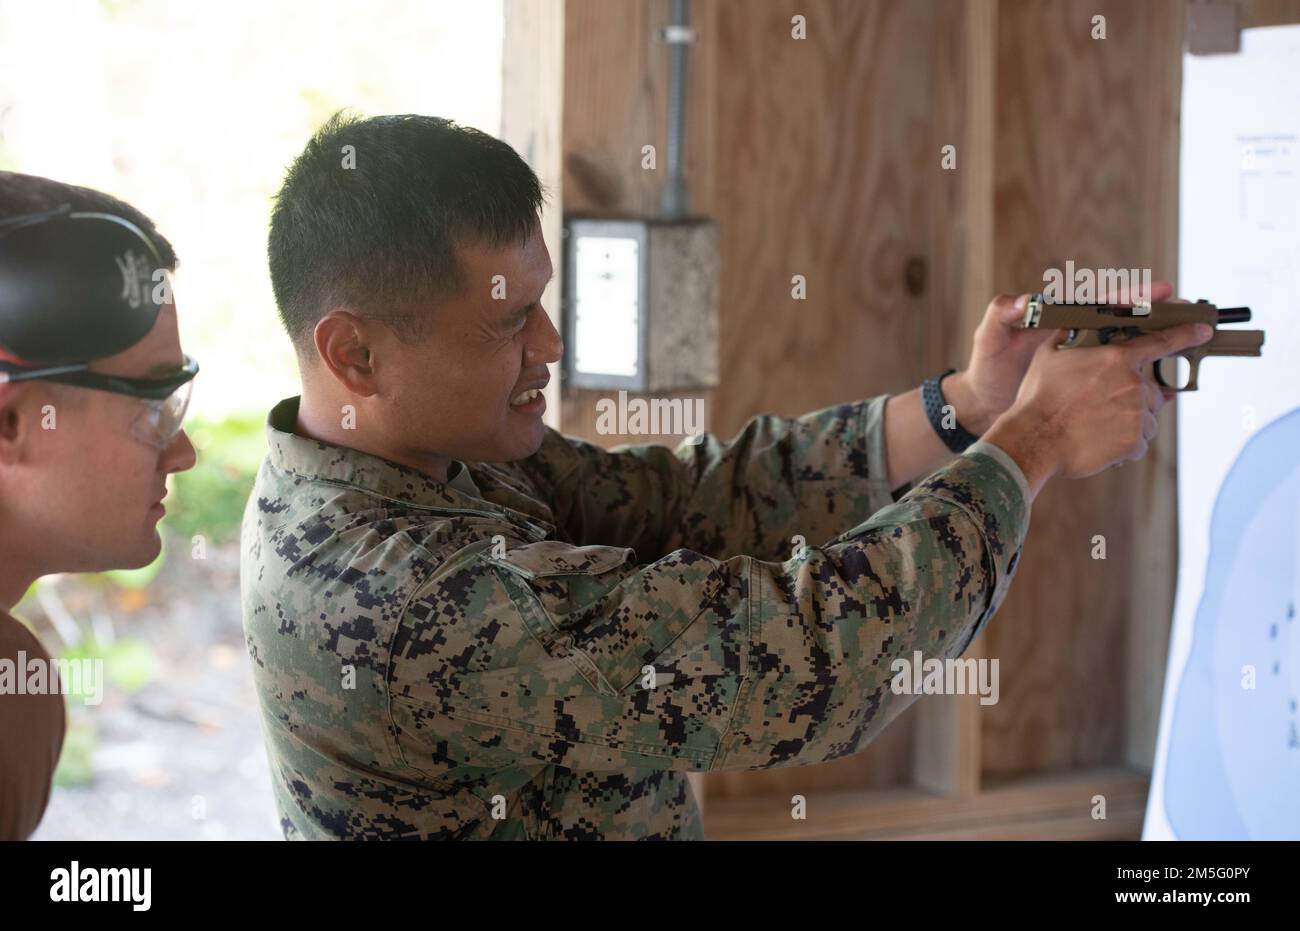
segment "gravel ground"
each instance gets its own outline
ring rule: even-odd
[[[69,728],[93,728],[92,778],[88,784],[71,787],[56,786],[35,840],[162,840],[280,839],[255,693],[241,627],[238,591],[238,549],[233,546],[209,548],[207,560],[192,560],[184,549],[168,558],[157,578],[147,588],[123,592],[92,586],[72,576],[59,579],[54,586],[70,615],[86,624],[99,608],[106,609],[117,637],[132,637],[148,643],[155,657],[154,674],[146,686],[130,693],[109,683],[98,706],[69,702]],[[38,603],[31,599],[19,609],[53,652],[60,641]]]

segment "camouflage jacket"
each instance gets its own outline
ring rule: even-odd
[[[801,765],[843,757],[864,747],[913,699],[889,688],[896,657],[956,657],[978,634],[1005,596],[1028,526],[1028,492],[1019,469],[999,448],[979,444],[895,500],[886,483],[882,397],[813,412],[800,418],[754,417],[729,444],[706,435],[696,444],[602,448],[549,431],[535,456],[510,464],[453,463],[447,484],[377,457],[295,436],[297,398],[278,404],[268,419],[269,450],[245,513],[242,543],[243,614],[282,826],[289,838],[683,839],[703,837],[700,814],[685,773]]]

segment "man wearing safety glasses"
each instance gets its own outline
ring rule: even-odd
[[[198,365],[182,353],[168,279],[177,262],[173,249],[141,212],[102,193],[31,176],[0,172],[0,659],[48,662],[47,654],[33,636],[7,613],[36,579],[47,574],[142,567],[155,560],[162,544],[156,527],[163,514],[167,475],[192,468],[196,452],[181,427]],[[53,685],[45,695],[18,694],[0,687],[0,839],[23,839],[33,831],[43,814],[64,734],[63,698]]]

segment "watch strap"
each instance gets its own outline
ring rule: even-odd
[[[952,427],[947,427],[944,423],[945,416],[944,407],[948,405],[941,391],[941,381],[957,371],[953,367],[946,371],[925,380],[921,389],[922,401],[926,415],[934,431],[952,453],[961,454],[979,438],[966,430],[955,418],[951,419]]]

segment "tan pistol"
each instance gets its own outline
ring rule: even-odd
[[[1265,334],[1263,330],[1219,330],[1220,324],[1249,322],[1252,311],[1247,307],[1220,308],[1203,300],[1192,303],[1138,301],[1128,304],[1078,304],[1049,302],[1041,292],[1030,296],[1021,326],[1026,328],[1059,329],[1067,331],[1067,338],[1057,345],[1058,349],[1082,348],[1126,341],[1145,334],[1189,323],[1206,323],[1216,330],[1209,342],[1173,354],[1185,359],[1189,367],[1187,382],[1180,387],[1176,373],[1163,367],[1172,357],[1155,361],[1153,375],[1160,385],[1179,392],[1196,390],[1200,360],[1208,356],[1260,356]]]

